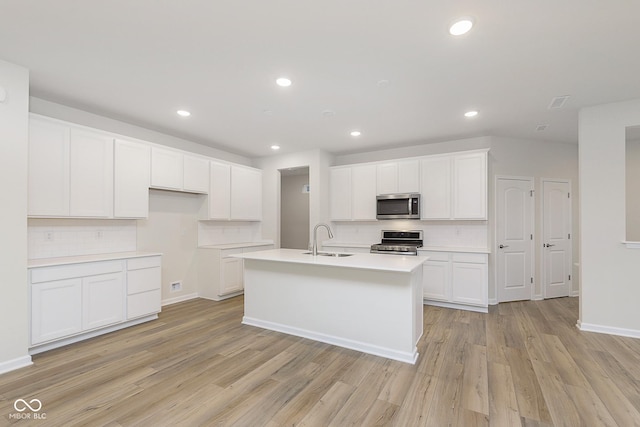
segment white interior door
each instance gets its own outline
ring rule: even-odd
[[[542,222],[543,236],[543,261],[542,266],[543,288],[544,298],[550,298],[566,296],[570,295],[571,283],[572,249],[571,244],[571,194],[570,183],[565,180],[542,180],[543,200],[542,206],[543,214]]]
[[[532,223],[534,206],[533,199],[533,178],[498,177],[496,183],[496,266],[497,290],[498,302],[502,302],[532,299],[531,287],[533,280],[532,270],[533,258],[533,227]]]

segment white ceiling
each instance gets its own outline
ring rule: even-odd
[[[283,153],[319,148],[336,153],[354,152],[473,136],[494,135],[569,143],[577,143],[578,111],[580,107],[640,97],[640,1],[630,0],[306,0],[109,0],[0,0],[0,58],[30,68],[32,95],[251,157],[271,155],[270,145],[279,144]],[[472,16],[476,24],[469,34],[455,38],[446,32],[451,21],[460,16]],[[571,95],[563,109],[548,110],[553,96]],[[285,75],[294,80],[287,90],[274,85],[275,78]],[[181,119],[174,112],[181,108],[190,110],[193,116]],[[463,118],[463,113],[474,108],[481,113],[474,119]],[[357,140],[348,134],[354,128],[363,131]],[[546,131],[535,131],[538,124],[549,124]],[[324,117],[324,110],[334,110],[335,116]],[[388,85],[378,86],[379,80],[388,80]]]

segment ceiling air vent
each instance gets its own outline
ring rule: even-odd
[[[548,109],[557,109],[562,108],[570,96],[568,95],[563,95],[565,96],[560,96],[554,97],[548,107]]]
[[[549,125],[547,124],[538,124],[535,129],[537,131],[545,131],[547,129]]]

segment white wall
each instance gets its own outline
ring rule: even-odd
[[[2,194],[4,200],[0,204],[0,234],[1,238],[0,251],[0,318],[0,373],[28,365],[32,362],[28,352],[29,323],[28,317],[27,256],[27,166],[29,73],[27,69],[0,60],[0,86],[6,90],[6,100],[0,103],[0,182],[4,182]]]
[[[581,278],[580,325],[583,330],[592,330],[640,337],[640,317],[638,309],[640,298],[639,273],[640,249],[629,249],[621,243],[625,238],[625,127],[640,125],[640,100],[584,108],[580,113],[579,132],[581,243]]]
[[[138,220],[137,232],[138,236],[137,242],[139,251],[162,252],[162,303],[172,302],[193,297],[197,294],[197,276],[198,214],[202,204],[207,202],[205,196],[192,194],[158,190],[150,190],[148,219]],[[170,292],[170,284],[176,281],[182,281],[182,290],[177,292]]]
[[[310,217],[310,231],[319,222],[329,222],[329,216],[329,176],[328,172],[333,160],[332,155],[320,150],[308,151],[260,158],[255,162],[257,167],[263,169],[263,210],[262,233],[263,238],[273,240],[276,247],[280,247],[280,169],[293,168],[308,166],[309,170],[310,197],[309,201]]]

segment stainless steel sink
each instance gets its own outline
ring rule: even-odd
[[[338,257],[346,257],[354,255],[355,254],[349,253],[332,253],[324,252],[321,252],[317,253],[317,256]],[[306,252],[302,254],[313,255],[312,252]]]

